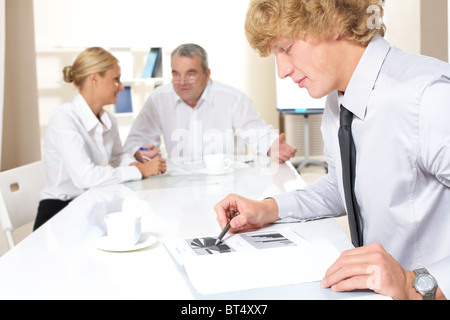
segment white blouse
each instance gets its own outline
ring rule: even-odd
[[[103,110],[100,117],[102,122],[96,117],[82,96],[78,94],[71,103],[64,104],[53,111],[44,138],[43,157],[46,173],[46,184],[41,193],[41,199],[50,199],[69,200],[75,198],[89,188],[98,187],[130,180],[140,180],[142,176],[138,168],[129,164],[135,161],[134,157],[124,151],[119,135],[116,119],[109,113]]]

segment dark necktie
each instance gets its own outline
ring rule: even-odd
[[[341,105],[340,118],[340,126],[338,135],[341,155],[342,167],[343,183],[345,196],[345,200],[347,208],[347,214],[349,222],[350,231],[352,242],[355,247],[363,246],[362,231],[362,224],[359,207],[357,203],[354,191],[355,177],[356,151],[352,136],[351,126],[353,119],[353,114]]]

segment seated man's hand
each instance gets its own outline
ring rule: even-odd
[[[274,141],[268,154],[272,160],[279,163],[283,163],[290,160],[290,158],[294,156],[297,151],[298,150],[294,147],[290,145],[285,142],[285,133],[282,133],[277,140]]]

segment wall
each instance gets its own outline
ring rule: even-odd
[[[445,61],[449,61],[449,33],[448,16],[450,16],[449,9],[449,0],[387,0],[385,3],[385,21],[387,25],[386,39],[397,47],[410,52],[432,56]]]
[[[448,61],[448,18],[447,20],[448,12],[448,0],[421,0],[421,45],[421,53],[428,56],[432,56],[444,61]],[[426,35],[434,35],[432,36],[424,36]]]
[[[3,123],[3,113],[4,91],[4,73],[5,51],[5,17],[5,0],[0,0],[0,142],[2,141]],[[1,167],[1,157],[2,153],[1,142],[0,144],[0,169]]]
[[[415,53],[420,54],[421,50],[420,23],[421,19],[420,16],[421,12],[420,8],[421,0],[386,0],[385,5],[385,22],[387,26],[387,30],[385,38],[391,43],[397,47],[404,50]]]
[[[37,101],[36,64],[35,55],[33,5],[32,0],[6,0],[6,25],[5,76],[3,126],[2,157],[1,170],[9,169],[36,161],[41,158],[39,131],[39,118]]]

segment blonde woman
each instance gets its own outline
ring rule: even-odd
[[[77,58],[72,66],[65,67],[63,71],[65,82],[74,84],[80,90],[72,102],[64,104],[54,110],[48,124],[44,139],[43,154],[43,160],[45,165],[47,182],[41,193],[41,199],[34,227],[36,229],[65,207],[69,202],[89,188],[144,178],[166,172],[166,161],[160,158],[144,163],[137,162],[132,155],[127,154],[124,150],[119,136],[117,122],[111,114],[102,108],[107,105],[116,103],[118,93],[124,89],[120,81],[121,71],[118,60],[106,50],[94,47],[86,49]]]
[[[383,8],[380,0],[251,0],[245,26],[249,44],[263,56],[273,54],[276,58],[278,75],[282,78],[290,78],[314,98],[327,97],[321,128],[329,170],[328,174],[306,188],[260,201],[254,201],[232,194],[215,207],[222,228],[238,210],[241,214],[231,220],[232,231],[258,226],[291,216],[302,220],[348,213],[352,241],[357,248],[344,252],[325,274],[321,286],[336,291],[349,291],[357,289],[369,289],[395,299],[443,299],[450,296],[450,236],[450,125],[450,64],[438,60],[408,53],[392,46],[384,39]],[[354,144],[344,144],[342,138],[351,132]],[[352,157],[346,159],[346,150]]]

